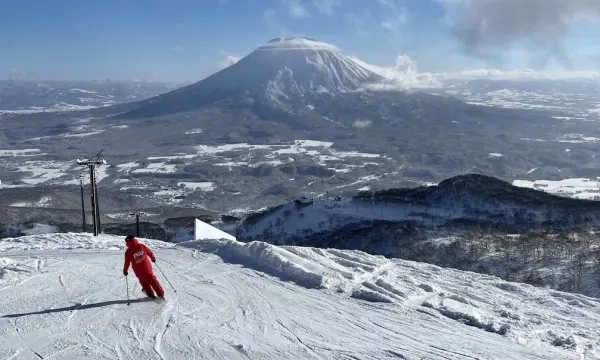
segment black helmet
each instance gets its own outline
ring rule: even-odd
[[[132,235],[128,235],[125,239],[126,242],[130,241],[136,238]]]

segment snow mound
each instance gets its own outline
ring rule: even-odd
[[[441,299],[437,298],[426,301],[421,305],[435,309],[445,316],[452,319],[456,320],[469,326],[473,326],[489,332],[497,333],[504,336],[509,330],[511,326],[505,323],[499,323],[494,320],[494,316],[486,311],[469,304],[466,300],[454,300],[455,295],[449,298]]]
[[[210,240],[195,244],[191,241],[187,246],[198,246],[204,251],[217,254],[225,261],[240,264],[311,289],[320,289],[329,293],[372,303],[392,304],[407,309],[414,309],[438,318],[444,317],[464,325],[509,338],[518,343],[538,346],[541,342],[552,346],[568,348],[595,358],[600,358],[600,328],[596,325],[600,315],[600,300],[574,294],[570,294],[538,288],[525,284],[507,282],[491,276],[442,268],[432,265],[370,255],[359,251],[284,246],[280,247],[257,241],[246,243],[229,240]]]
[[[16,276],[20,273],[31,273],[34,269],[38,269],[40,266],[32,266],[19,262],[12,260],[14,259],[4,258],[0,257],[0,283],[5,282],[10,280]]]
[[[205,240],[200,243],[200,247],[205,251],[215,253],[227,261],[238,263],[279,276],[283,279],[293,281],[303,286],[310,288],[315,288],[322,287],[324,278],[321,274],[325,269],[318,264],[314,264],[282,248],[276,247],[263,242],[253,242],[247,244],[232,240]]]

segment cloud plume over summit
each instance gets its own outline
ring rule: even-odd
[[[495,69],[477,69],[452,72],[425,72],[419,71],[417,63],[406,54],[399,54],[392,66],[381,66],[368,63],[352,56],[352,60],[367,69],[383,77],[385,81],[381,83],[373,83],[366,86],[366,90],[379,90],[383,91],[394,90],[402,91],[444,87],[458,81],[469,81],[477,79],[506,80],[528,80],[551,79],[571,79],[575,78],[584,79],[596,78],[600,77],[600,73],[596,71],[572,71],[520,69],[509,70]]]

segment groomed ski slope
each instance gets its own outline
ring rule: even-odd
[[[103,235],[94,238],[87,234],[50,234],[0,240],[0,359],[471,359],[600,359],[600,301],[596,299],[510,283],[488,276],[445,269],[430,265],[372,256],[360,252],[276,246],[258,242],[245,244],[229,240],[174,244],[145,240],[155,251],[159,265],[178,290],[175,294],[160,272],[156,271],[167,292],[167,302],[143,301],[139,285],[130,277],[129,281],[133,302],[127,307],[125,279],[121,273],[124,247],[123,238]]]

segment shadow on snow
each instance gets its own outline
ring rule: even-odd
[[[13,318],[34,315],[48,314],[52,313],[61,312],[73,311],[87,309],[105,307],[114,305],[118,305],[130,303],[138,303],[142,302],[153,301],[153,298],[139,298],[141,299],[123,300],[117,300],[94,303],[86,304],[79,304],[67,307],[52,309],[43,310],[35,312],[12,314],[2,316],[2,318]]]

